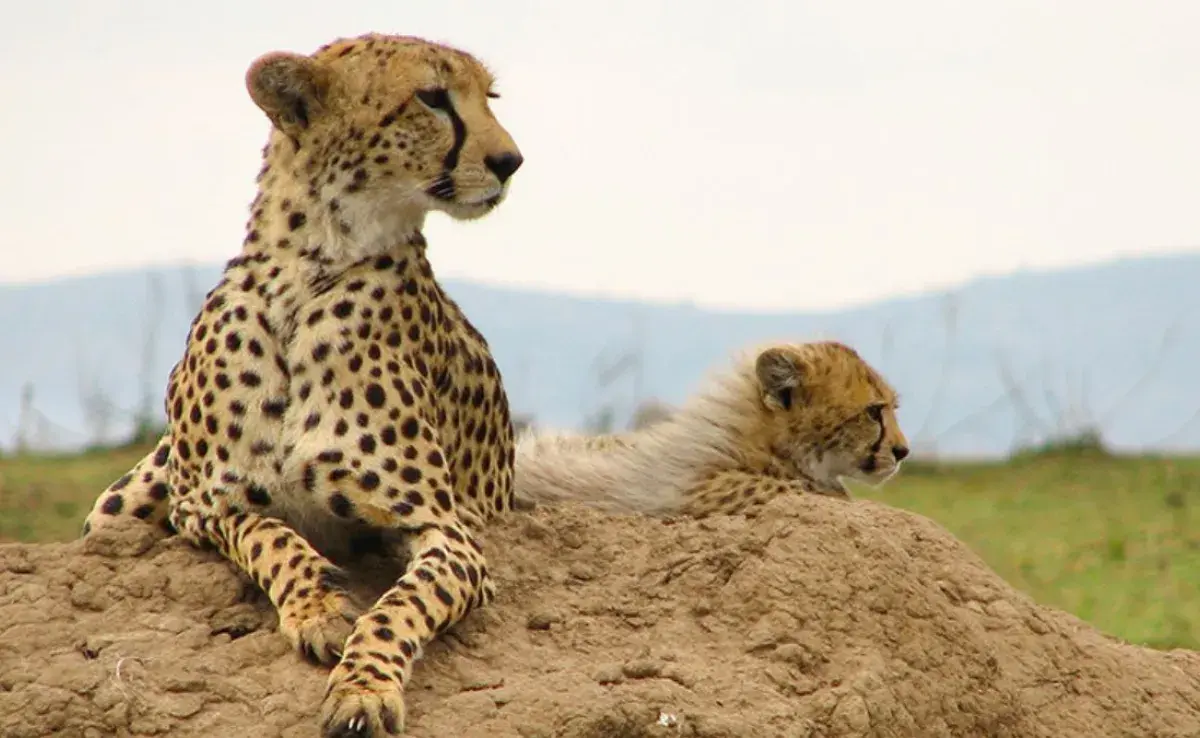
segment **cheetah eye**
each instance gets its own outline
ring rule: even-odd
[[[439,110],[447,110],[451,108],[451,101],[447,89],[443,88],[431,88],[417,91],[416,96],[423,104],[432,109]]]
[[[784,410],[790,410],[793,404],[793,388],[789,387],[783,387],[778,390],[776,396],[780,404]]]
[[[878,422],[882,422],[882,411],[884,406],[880,404],[875,404],[867,407],[866,412],[869,418],[873,421]]]

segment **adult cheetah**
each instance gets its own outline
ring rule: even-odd
[[[774,343],[739,358],[732,370],[718,375],[673,415],[642,430],[599,437],[530,432],[518,439],[515,466],[515,493],[519,502],[531,503],[575,500],[607,511],[660,515],[683,514],[695,517],[742,512],[782,494],[806,492],[848,498],[844,476],[879,486],[896,473],[910,449],[896,418],[897,395],[884,378],[847,345],[828,341],[808,343]]]
[[[372,736],[401,733],[405,720],[403,688],[424,645],[471,610],[492,600],[494,590],[477,534],[489,519],[512,508],[513,433],[505,391],[486,341],[438,285],[427,259],[422,229],[427,213],[439,210],[458,220],[480,218],[499,205],[523,156],[489,108],[494,79],[478,60],[459,50],[411,37],[372,34],[330,42],[310,56],[281,52],[263,55],[246,72],[249,95],[273,123],[241,254],[230,262],[190,328],[185,353],[170,375],[166,400],[169,427],[159,447],[101,495],[87,519],[84,534],[128,516],[166,524],[195,544],[214,546],[265,590],[279,614],[280,630],[303,654],[333,666],[320,718],[324,736]],[[392,532],[404,541],[408,568],[390,590],[359,617],[345,591],[341,572],[319,550],[363,529]]]

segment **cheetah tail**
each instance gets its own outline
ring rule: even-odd
[[[636,439],[636,434],[593,436],[527,430],[517,439],[515,459],[515,494],[518,510],[542,504],[578,503],[607,512],[661,515],[677,512],[681,507],[678,477],[670,480],[669,469]]]

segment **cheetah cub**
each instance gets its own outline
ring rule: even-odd
[[[575,501],[612,512],[630,512],[654,515],[686,514],[695,517],[741,512],[782,494],[806,492],[848,498],[844,477],[879,485],[894,476],[910,449],[896,418],[897,395],[887,382],[851,348],[838,342],[776,343],[739,358],[732,370],[716,375],[674,415],[642,430],[599,437],[527,431],[517,442],[515,481],[516,497],[523,503]]]

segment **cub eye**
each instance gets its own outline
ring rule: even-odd
[[[431,88],[417,91],[416,96],[421,102],[432,109],[441,110],[447,110],[452,106],[448,92],[445,88]]]
[[[499,93],[489,90],[486,94],[487,97],[491,99],[498,99],[501,97]]]
[[[882,419],[882,415],[883,405],[875,404],[867,407],[866,412],[870,419],[876,422],[880,422]]]

